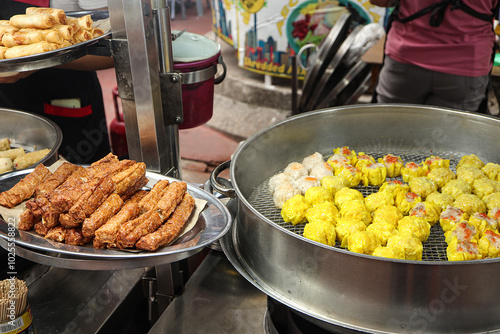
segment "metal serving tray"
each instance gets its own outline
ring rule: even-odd
[[[68,269],[111,270],[145,267],[174,262],[192,256],[220,238],[229,230],[232,220],[230,213],[224,204],[218,199],[204,190],[187,183],[187,190],[194,198],[206,201],[206,205],[193,228],[173,243],[154,252],[126,250],[94,249],[91,245],[85,246],[75,246],[57,242],[47,239],[31,231],[16,230],[13,240],[9,240],[8,229],[9,225],[4,219],[0,219],[0,246],[6,248],[9,242],[14,242],[17,255],[39,263]],[[0,177],[0,191],[7,190],[34,169],[28,169],[13,173]],[[160,180],[165,179],[171,182],[179,180],[151,172],[146,172],[146,176],[150,180],[146,187],[150,188]]]
[[[88,54],[88,47],[98,42],[111,36],[111,31],[108,26],[103,35],[90,40],[66,47],[55,50],[27,56],[0,60],[0,72],[19,72],[36,70],[65,64]],[[68,12],[65,14],[69,17],[80,17],[90,14],[92,19],[94,22],[109,19],[109,12],[106,10],[100,10],[98,11],[88,11]]]

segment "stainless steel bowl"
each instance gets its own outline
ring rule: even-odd
[[[30,151],[42,149],[50,149],[49,154],[36,164],[41,163],[49,165],[58,160],[58,150],[62,141],[62,131],[55,123],[47,119],[37,115],[15,110],[0,108],[0,138],[10,138],[14,140],[13,147],[23,147],[26,151]]]
[[[349,146],[357,151],[444,156],[458,159],[462,156],[474,153],[486,162],[500,162],[500,118],[440,108],[410,105],[355,105],[316,111],[292,117],[251,137],[239,146],[230,163],[232,190],[216,184],[215,175],[211,176],[212,186],[221,193],[234,194],[238,202],[238,214],[233,229],[231,242],[246,277],[264,292],[280,302],[303,314],[316,319],[328,329],[330,325],[370,333],[449,333],[453,332],[482,333],[500,329],[500,303],[496,297],[500,292],[500,258],[473,261],[453,262],[439,260],[419,261],[392,260],[357,254],[341,249],[318,244],[270,219],[259,202],[265,197],[258,194],[271,176],[293,161],[299,161],[316,151],[331,155],[334,147]]]

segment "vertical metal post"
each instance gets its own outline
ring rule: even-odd
[[[160,84],[160,55],[157,38],[159,33],[154,8],[150,0],[133,1],[123,0],[109,0],[108,5],[112,30],[114,54],[117,73],[117,79],[120,96],[122,100],[129,155],[131,159],[145,162],[148,170],[180,178],[179,138],[177,125],[165,125],[162,99],[169,99],[163,96]],[[167,64],[172,62],[171,52],[161,56],[161,62]],[[161,6],[161,1],[156,1],[154,6]],[[170,31],[170,21],[167,21],[168,26],[167,30]],[[171,39],[165,43],[171,46]]]

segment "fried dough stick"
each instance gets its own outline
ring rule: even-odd
[[[45,235],[45,238],[58,242],[64,242],[66,235],[67,229],[64,227],[60,226],[57,226],[50,228]]]
[[[18,229],[28,231],[33,229],[34,225],[41,220],[41,216],[35,216],[31,210],[32,209],[26,208],[21,214],[19,218]]]
[[[106,200],[88,217],[83,221],[82,226],[82,232],[83,236],[88,237],[93,237],[97,229],[103,225],[113,216],[119,211],[124,203],[120,196],[114,193],[108,196]]]
[[[154,209],[154,208],[163,195],[169,184],[169,180],[160,180],[154,185],[144,198],[140,201],[138,205],[142,212],[145,212]]]
[[[15,206],[25,200],[29,198],[34,194],[36,187],[48,177],[51,173],[43,164],[39,164],[32,172],[27,175],[17,183],[10,189],[1,193],[0,194],[0,205],[10,208]]]
[[[62,225],[69,228],[75,227],[79,227],[86,218],[100,206],[109,195],[115,191],[116,186],[111,177],[106,177],[104,178],[91,181],[92,185],[85,193],[81,195],[72,207],[71,207],[67,213],[63,213],[59,216],[59,220]]]
[[[42,222],[41,220],[34,225],[35,232],[36,231],[39,235],[44,236],[45,236],[49,230]]]
[[[77,166],[68,162],[65,162],[59,166],[53,174],[49,176],[35,188],[35,198],[31,199],[26,202],[26,209],[20,216],[18,227],[22,230],[31,230],[35,224],[42,219],[43,212],[43,208],[50,204],[45,196],[49,194],[65,181],[77,168]]]
[[[44,196],[48,195],[53,191],[65,181],[66,181],[71,174],[78,168],[78,166],[68,162],[63,162],[56,170],[53,174],[48,177],[41,183],[36,187],[35,192],[35,197]]]
[[[159,200],[157,205],[158,209],[160,209],[166,220],[170,216],[176,207],[180,202],[182,200],[187,189],[187,184],[184,182],[179,182],[175,181],[170,184],[167,189],[163,197]]]
[[[102,245],[106,245],[110,247],[117,247],[116,242],[117,235],[121,225],[128,221],[132,220],[139,216],[141,211],[139,207],[139,201],[146,196],[147,192],[143,190],[137,192],[127,200],[118,213],[112,217],[102,226],[95,231],[94,246],[99,245],[99,249]]]
[[[188,193],[186,193],[180,204],[176,208],[169,219],[159,228],[154,232],[144,236],[135,244],[136,248],[144,250],[153,251],[157,250],[160,247],[166,246],[176,238],[180,233],[189,219],[194,209],[195,201],[193,197]]]
[[[89,175],[84,167],[78,166],[76,170],[70,176],[66,181],[57,188],[56,188],[54,192],[48,196],[48,198],[52,207],[60,212],[68,211],[69,209],[77,198],[82,195],[82,187],[88,186],[90,179]]]
[[[164,194],[153,208],[142,215],[140,217],[121,226],[118,234],[117,241],[120,248],[126,248],[133,247],[136,242],[143,236],[154,231],[160,227],[165,220],[167,220],[171,213],[182,199],[187,188],[186,182],[171,182],[164,192]]]
[[[84,237],[80,228],[70,228],[66,230],[66,233],[64,241],[64,242],[69,245],[77,245],[81,246],[86,244],[91,241],[91,238]]]
[[[135,188],[134,186],[137,182],[145,177],[146,167],[145,163],[139,162],[141,163],[136,163],[128,168],[118,173],[113,175],[112,178],[116,185],[116,193],[121,196],[127,193],[131,188]]]

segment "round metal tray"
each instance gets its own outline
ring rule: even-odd
[[[127,250],[95,249],[91,246],[75,246],[57,242],[44,238],[34,232],[16,230],[14,238],[9,238],[8,230],[9,224],[0,218],[0,246],[7,249],[9,243],[15,243],[16,254],[38,263],[69,269],[104,270],[113,270],[145,267],[174,262],[192,256],[207,246],[221,238],[229,230],[232,220],[231,215],[226,207],[219,199],[205,191],[188,183],[187,190],[193,197],[207,202],[206,206],[200,215],[194,227],[171,245],[161,248],[154,252]],[[13,172],[0,178],[0,191],[4,191],[17,182],[26,174],[34,170],[27,169],[17,172]],[[176,179],[147,171],[146,175],[150,181],[146,186],[150,188],[159,180],[164,179],[171,181],[177,181]]]
[[[111,30],[107,30],[103,35],[90,40],[55,50],[37,54],[9,59],[4,59],[0,60],[0,72],[19,72],[36,70],[65,64],[81,57],[87,54],[87,47],[96,43],[103,39],[108,38],[111,34]],[[66,15],[73,17],[79,17],[90,14],[93,21],[105,20],[109,18],[109,12],[106,10],[100,10],[96,11],[89,11],[67,12]]]

